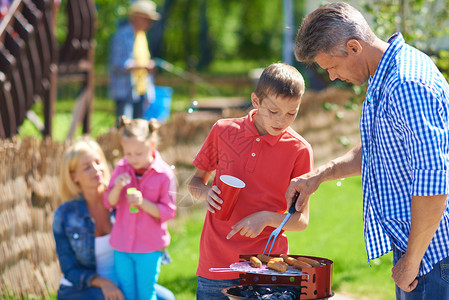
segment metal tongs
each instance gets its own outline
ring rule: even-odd
[[[281,224],[274,230],[272,232],[270,235],[262,255],[264,255],[267,248],[270,242],[272,239],[272,243],[268,253],[267,256],[270,256],[271,252],[272,249],[276,239],[280,233],[283,227],[289,219],[296,211],[295,207],[296,201],[300,193],[296,193],[294,197],[293,201],[289,210]]]

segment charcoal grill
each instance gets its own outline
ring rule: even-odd
[[[295,255],[288,255],[295,258],[302,257],[310,258],[320,262],[322,266],[316,267],[305,268],[301,271],[305,274],[299,275],[288,275],[286,276],[281,273],[274,275],[269,275],[253,273],[240,273],[240,279],[239,283],[241,286],[256,285],[286,285],[300,287],[300,299],[326,299],[333,296],[331,289],[332,273],[333,261],[325,258],[311,256]],[[229,289],[234,287],[230,287],[223,290],[223,293],[231,299],[246,299],[241,297],[236,297],[232,295],[228,294]],[[240,255],[241,261],[248,260],[250,257],[256,255]],[[275,257],[280,255],[271,254]]]

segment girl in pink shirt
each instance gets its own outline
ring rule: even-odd
[[[116,208],[116,221],[112,229],[110,243],[114,251],[115,266],[120,286],[126,299],[156,299],[154,286],[157,282],[163,251],[169,245],[170,237],[167,228],[167,221],[175,216],[176,207],[175,203],[176,183],[175,176],[170,166],[164,162],[156,149],[158,124],[156,120],[131,119],[121,116],[120,124],[121,143],[125,157],[119,161],[112,174],[111,179],[103,200],[107,207]]]

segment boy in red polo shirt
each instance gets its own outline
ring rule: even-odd
[[[197,170],[189,185],[189,191],[196,199],[205,200],[208,208],[201,236],[199,264],[197,271],[198,278],[197,299],[228,299],[220,292],[223,288],[238,284],[238,273],[209,272],[209,268],[228,267],[233,263],[239,261],[239,254],[255,254],[262,253],[270,234],[282,221],[285,216],[286,204],[285,194],[291,179],[313,170],[313,156],[310,144],[290,127],[298,112],[302,96],[305,89],[303,77],[294,67],[280,62],[269,66],[264,70],[258,82],[255,92],[251,94],[253,108],[246,117],[231,119],[221,119],[216,122],[202,147],[193,162]],[[223,221],[214,217],[214,213],[221,208],[220,191],[215,183],[222,174],[234,176],[243,180],[246,185],[240,194],[229,221]],[[308,206],[301,212],[296,212],[284,226],[284,230],[301,231],[307,227],[309,215]],[[287,237],[282,233],[277,239],[271,253],[288,253]],[[212,187],[206,184],[214,171],[215,175]]]

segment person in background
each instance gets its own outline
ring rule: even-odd
[[[113,251],[109,244],[110,232],[112,226],[109,211],[103,204],[102,200],[110,176],[107,164],[102,150],[96,142],[87,138],[83,138],[71,145],[65,152],[59,179],[61,196],[66,202],[57,208],[54,215],[53,230],[56,246],[56,250],[63,275],[57,295],[58,299],[112,299],[120,300],[125,298],[117,285],[117,280],[114,269],[113,258]]]
[[[160,16],[156,9],[156,3],[146,0],[139,0],[132,3],[128,12],[129,22],[119,26],[111,41],[109,57],[109,88],[110,96],[116,103],[116,108],[117,126],[118,124],[118,118],[123,115],[129,118],[143,118],[145,110],[155,99],[154,75],[156,68],[155,62],[151,60],[146,33],[151,27],[154,21],[158,20]]]
[[[176,178],[170,166],[164,162],[156,148],[157,142],[157,131],[159,124],[154,118],[149,121],[141,119],[129,119],[122,116],[119,123],[120,127],[121,144],[124,152],[124,158],[118,162],[112,174],[111,179],[103,200],[105,205],[110,208],[116,208],[116,221],[112,229],[110,243],[114,250],[114,260],[120,288],[122,289],[126,299],[138,299],[143,300],[156,299],[155,286],[157,282],[163,253],[170,242],[170,235],[168,231],[167,221],[175,217],[176,206],[175,202],[176,190]]]
[[[228,298],[220,292],[224,288],[239,284],[238,273],[215,273],[208,270],[214,267],[227,267],[240,260],[239,254],[262,254],[271,232],[280,225],[285,216],[284,212],[288,209],[284,196],[291,179],[312,170],[313,156],[311,145],[290,127],[298,113],[302,95],[305,89],[303,77],[294,67],[283,63],[276,63],[266,67],[259,79],[255,92],[250,95],[254,108],[246,117],[231,119],[222,119],[216,122],[193,162],[197,170],[189,184],[189,191],[195,198],[206,201],[208,210],[201,235],[199,264],[197,271],[198,278],[197,299],[202,300]],[[214,213],[221,208],[222,201],[217,183],[218,178],[224,174],[234,176],[241,179],[247,185],[242,190],[230,219],[226,221],[215,218]],[[305,207],[301,212],[296,212],[284,226],[284,230],[301,231],[308,227],[309,209]],[[280,234],[272,248],[272,253],[288,253],[288,243],[286,235]],[[215,174],[212,186],[206,185],[214,170]]]
[[[53,230],[58,258],[63,275],[57,295],[58,299],[120,300],[125,299],[122,292],[118,287],[118,282],[114,267],[113,250],[109,245],[109,241],[112,224],[109,211],[103,204],[103,196],[110,178],[110,174],[104,154],[97,142],[87,137],[81,137],[66,149],[61,167],[59,181],[61,198],[66,202],[58,207],[54,215]],[[156,285],[158,300],[174,300],[173,294],[164,287]]]
[[[361,142],[345,155],[335,159],[311,172],[293,179],[285,197],[290,204],[294,194],[300,194],[296,204],[297,209],[308,205],[309,196],[325,181],[357,175],[362,175],[363,195],[363,210],[365,239],[368,261],[379,257],[393,250],[393,260],[392,277],[396,285],[396,299],[449,299],[449,206],[448,202],[449,182],[449,85],[429,56],[406,44],[401,34],[396,32],[387,42],[382,41],[373,33],[362,14],[347,3],[337,2],[323,5],[305,17],[297,34],[295,52],[298,61],[315,62],[328,73],[331,80],[339,79],[359,85],[368,80],[368,88],[362,110],[360,124]]]

